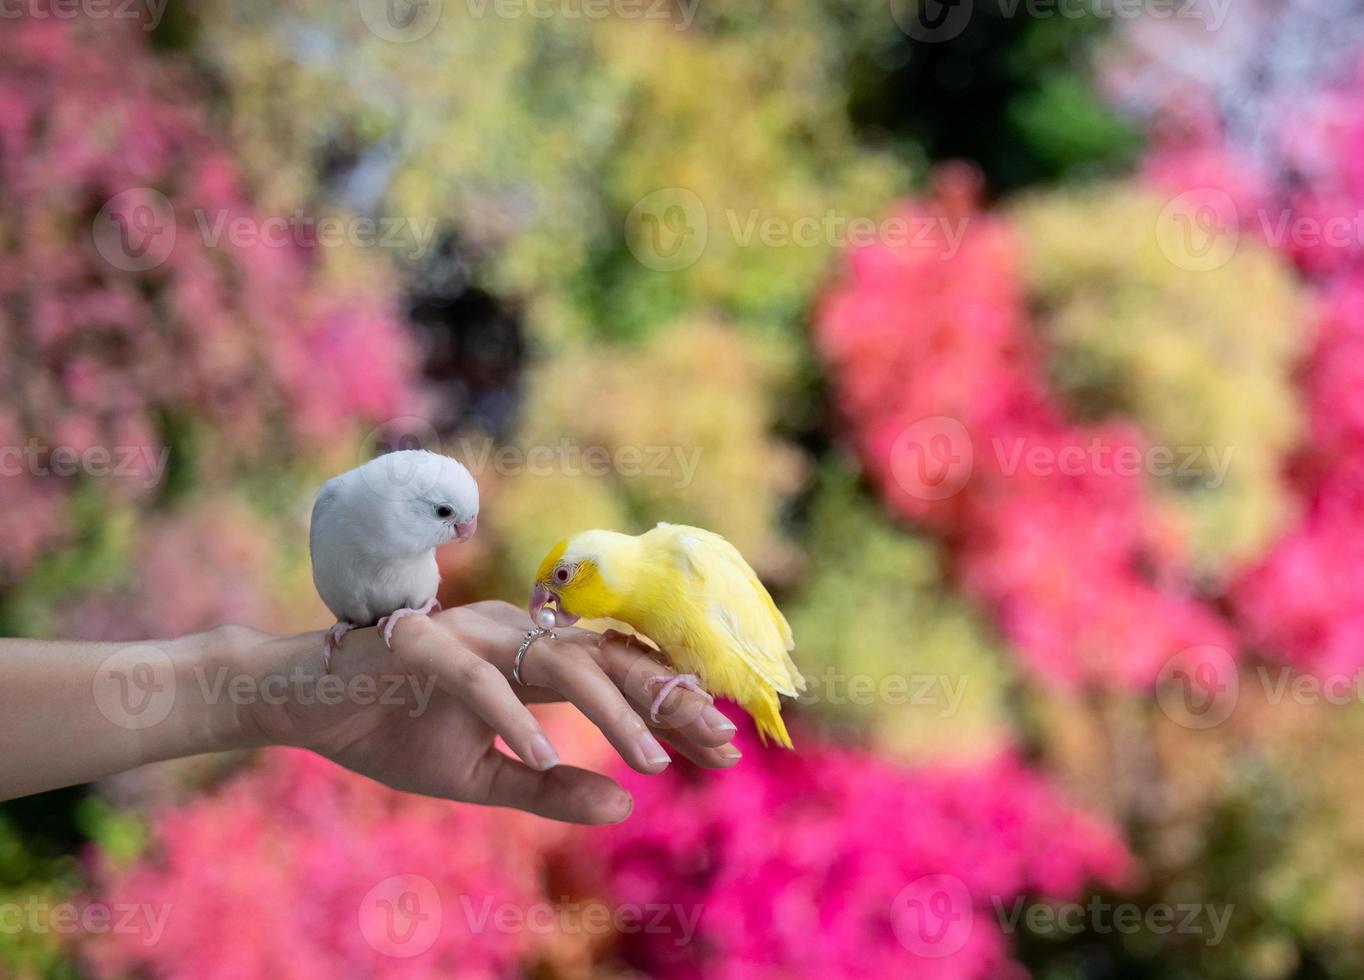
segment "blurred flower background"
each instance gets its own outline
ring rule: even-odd
[[[662,519],[710,526],[738,544],[789,613],[810,692],[789,710],[797,752],[763,750],[743,731],[744,762],[727,772],[618,773],[637,797],[626,824],[593,830],[401,795],[292,749],[183,761],[0,805],[0,975],[11,977],[1159,977],[1351,977],[1364,971],[1364,794],[1354,781],[1364,722],[1364,12],[1346,0],[889,0],[139,0],[23,1],[0,15],[0,633],[129,641],[237,622],[284,632],[328,625],[307,573],[307,514],[318,482],[386,447],[419,443],[459,456],[478,476],[484,501],[480,536],[443,556],[445,602],[524,597],[537,558],[566,532],[599,525],[639,531]],[[547,710],[545,724],[576,763],[622,769],[591,727],[571,712]]]

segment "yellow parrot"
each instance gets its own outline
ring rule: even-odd
[[[606,530],[585,531],[551,549],[539,567],[529,606],[532,619],[542,626],[567,626],[581,618],[610,618],[632,626],[657,644],[680,674],[651,678],[646,688],[660,687],[651,709],[654,717],[667,694],[676,686],[732,697],[753,717],[763,744],[770,738],[787,749],[793,746],[780,714],[779,694],[795,698],[807,685],[789,654],[795,645],[789,625],[751,567],[735,547],[718,534],[690,526],[663,523],[637,537]]]

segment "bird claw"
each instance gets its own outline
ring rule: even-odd
[[[332,656],[335,651],[339,649],[342,637],[355,628],[351,623],[337,622],[328,631],[324,640],[324,673],[330,673]]]
[[[392,648],[392,635],[398,621],[405,617],[414,615],[421,616],[429,615],[432,611],[440,611],[441,606],[438,600],[433,597],[420,608],[402,608],[395,610],[378,621],[377,626],[381,633],[387,647]]]
[[[650,707],[650,718],[655,724],[660,721],[658,712],[664,701],[673,690],[679,687],[692,691],[706,698],[708,702],[713,704],[714,699],[701,685],[700,678],[694,674],[681,674],[677,675],[660,675],[652,677],[645,681],[645,691],[649,691],[656,685],[661,685],[659,692],[656,694]]]
[[[607,643],[614,640],[623,640],[628,651],[631,646],[636,643],[637,638],[631,633],[627,633],[611,628],[601,633],[597,641],[599,649]]]

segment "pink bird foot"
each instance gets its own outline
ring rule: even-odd
[[[377,626],[381,632],[386,645],[391,649],[391,639],[393,631],[398,621],[406,616],[417,615],[425,616],[434,611],[440,611],[441,606],[438,600],[433,597],[419,609],[409,608],[400,608],[379,620]]]
[[[356,627],[352,623],[338,622],[328,630],[324,642],[324,672],[330,673],[332,654],[339,649],[342,637]]]
[[[681,674],[677,675],[661,675],[649,678],[645,683],[646,692],[650,690],[656,685],[661,685],[660,690],[655,696],[650,708],[650,716],[655,723],[659,722],[658,712],[667,696],[676,688],[681,687],[699,694],[706,698],[708,702],[713,703],[714,699],[701,685],[700,678],[694,674]]]

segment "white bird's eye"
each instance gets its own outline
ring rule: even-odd
[[[554,573],[555,580],[560,583],[566,583],[569,579],[569,572],[567,568],[560,566]]]
[[[453,509],[449,506],[445,505],[441,505],[436,508],[436,515],[442,519],[448,519],[453,513]]]

